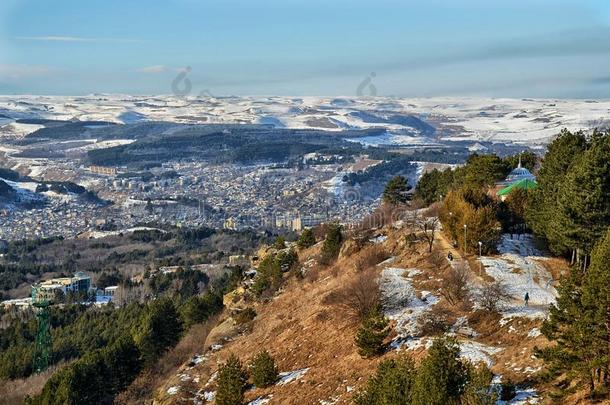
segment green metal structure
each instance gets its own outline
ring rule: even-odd
[[[44,297],[39,296],[37,287],[32,287],[32,303],[35,308],[37,323],[37,333],[35,343],[35,349],[33,363],[33,368],[34,372],[39,373],[44,371],[49,367],[50,361],[50,356],[52,348],[52,340],[50,330],[50,316],[49,307],[51,304],[49,300]]]

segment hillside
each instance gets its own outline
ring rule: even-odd
[[[556,279],[568,267],[563,261],[544,257],[530,237],[523,236],[517,241],[504,234],[497,254],[479,260],[475,256],[462,259],[453,249],[454,262],[447,261],[449,246],[443,234],[437,235],[431,254],[419,234],[411,244],[405,236],[415,231],[401,221],[379,230],[355,233],[346,241],[335,265],[324,267],[316,262],[321,244],[299,252],[305,278],[289,277],[278,294],[266,302],[234,300],[233,309],[253,306],[258,316],[250,323],[238,326],[231,317],[232,308],[225,310],[225,319],[211,332],[199,353],[157,391],[154,403],[160,404],[212,402],[214,396],[216,367],[234,353],[246,364],[259,350],[268,350],[275,359],[281,374],[278,384],[266,389],[251,389],[246,392],[246,400],[253,404],[339,404],[350,403],[355,392],[361,389],[380,361],[406,351],[417,360],[424,355],[433,338],[445,331],[459,340],[462,356],[474,363],[484,362],[494,374],[494,384],[511,381],[517,385],[517,396],[512,403],[538,403],[541,385],[537,385],[536,374],[542,367],[542,361],[534,357],[534,348],[549,345],[538,329],[547,314],[547,306],[554,301]],[[386,354],[376,359],[363,359],[358,353],[354,338],[359,322],[349,311],[349,295],[358,293],[357,284],[364,274],[373,274],[379,283],[386,314],[391,320],[393,329]],[[511,295],[496,314],[480,310],[478,294],[484,284],[494,279],[502,281]],[[447,289],[457,268],[466,270],[471,299],[453,306],[448,298]],[[529,291],[529,307],[524,307],[523,296]]]

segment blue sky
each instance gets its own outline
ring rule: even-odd
[[[610,98],[610,3],[606,0],[444,0],[413,1],[311,0],[102,0],[2,0],[0,7],[0,94],[79,94],[102,93],[170,94],[172,80],[188,65],[193,94],[209,92],[215,95],[356,95],[358,85],[373,72],[377,94],[411,97],[444,96],[543,97],[572,98]]]

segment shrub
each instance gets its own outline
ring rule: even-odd
[[[273,358],[267,351],[260,351],[254,358],[250,364],[250,372],[254,385],[259,388],[267,387],[275,383],[278,378],[278,371]]]
[[[382,354],[385,348],[384,341],[389,334],[390,330],[388,326],[390,321],[382,314],[380,305],[377,305],[368,315],[361,325],[357,333],[355,340],[357,347],[358,345],[360,355],[367,358],[376,356]]]
[[[361,271],[377,265],[390,257],[389,253],[382,246],[374,245],[367,248],[360,253],[358,258],[356,262],[356,270]]]
[[[431,310],[424,313],[418,320],[419,329],[422,336],[436,336],[441,335],[449,331],[450,327],[448,320],[448,312],[442,309],[438,306],[434,306]]]
[[[470,293],[469,286],[469,282],[470,276],[469,271],[464,264],[456,264],[456,266],[449,269],[444,281],[445,281],[440,291],[441,295],[452,305],[455,305],[467,299]]]
[[[378,284],[376,274],[373,270],[368,270],[357,274],[340,290],[336,293],[331,293],[327,299],[328,303],[339,303],[345,310],[348,314],[359,321],[363,321],[375,307],[379,305],[380,301],[380,293]]]
[[[244,400],[244,394],[247,382],[247,374],[240,361],[235,355],[231,355],[225,363],[221,365],[218,371],[218,378],[216,398],[216,405],[241,405]]]
[[[241,325],[251,321],[257,316],[256,312],[252,307],[248,307],[236,313],[233,317],[233,318],[236,323],[236,324]]]
[[[486,283],[479,291],[476,298],[480,307],[489,312],[497,312],[506,303],[510,301],[511,296],[506,285],[499,281],[493,281],[495,282]]]

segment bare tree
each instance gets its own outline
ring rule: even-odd
[[[465,300],[470,294],[469,284],[470,276],[467,266],[463,263],[459,263],[449,269],[444,280],[444,284],[440,290],[441,295],[452,305],[455,305]]]
[[[337,304],[346,310],[349,315],[360,321],[366,318],[372,309],[376,306],[380,304],[380,292],[375,270],[368,269],[357,273],[351,281],[340,290],[334,293],[329,294],[325,300],[327,304]]]
[[[502,306],[509,302],[511,298],[511,295],[506,285],[499,281],[493,281],[485,284],[478,292],[476,296],[478,303],[484,310],[491,312],[496,312],[502,308]]]
[[[423,238],[427,241],[430,254],[432,252],[434,240],[435,240],[435,235],[438,228],[439,221],[438,217],[427,217],[429,218],[424,218],[420,221],[419,225],[420,229],[423,233]]]

